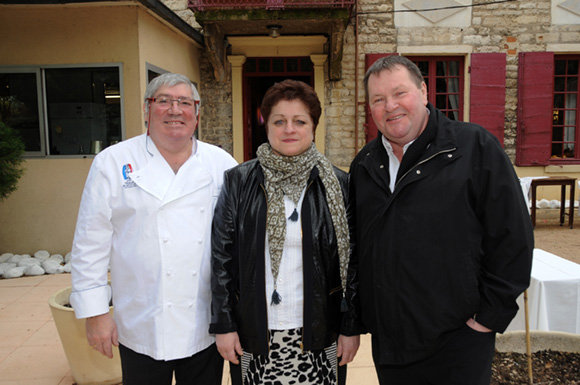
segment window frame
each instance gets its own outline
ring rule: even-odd
[[[575,52],[569,54],[561,53],[556,54],[550,51],[540,51],[538,52],[523,52],[519,53],[518,70],[518,103],[516,155],[515,166],[551,166],[576,165],[580,164],[580,158],[551,158],[552,144],[552,133],[554,105],[555,62],[557,57],[561,58],[579,55]],[[580,137],[576,137],[576,147],[580,146]]]
[[[559,141],[554,141],[554,132],[555,126],[553,121],[552,124],[551,131],[552,135],[550,143],[550,162],[556,164],[564,162],[580,162],[580,118],[579,114],[580,110],[580,74],[576,74],[576,88],[575,92],[570,92],[566,89],[560,92],[556,92],[556,78],[559,77],[567,79],[571,76],[567,75],[556,75],[556,62],[559,60],[563,60],[567,61],[572,60],[577,60],[580,65],[580,54],[554,54],[554,87],[552,92],[553,96],[552,109],[554,113],[557,111],[564,111],[564,117],[566,111],[574,110],[576,114],[576,119],[574,126],[574,156],[570,158],[560,157],[554,157],[553,150],[552,150],[555,143],[559,143],[563,145],[570,142],[565,140],[565,121],[561,125],[563,130],[562,134],[563,138]],[[568,108],[565,106],[562,108],[556,108],[555,103],[556,94],[566,95],[567,94],[576,94],[576,104],[574,108]]]
[[[125,140],[125,119],[124,96],[123,63],[119,62],[114,62],[110,63],[90,63],[68,64],[44,65],[22,66],[0,66],[0,73],[36,73],[36,82],[39,118],[40,144],[40,151],[27,151],[23,154],[25,158],[49,158],[62,159],[73,158],[71,159],[94,157],[95,154],[70,154],[64,155],[50,154],[49,132],[47,89],[45,71],[55,69],[97,68],[117,68],[119,76],[120,110],[120,134],[121,140]]]
[[[419,56],[410,56],[404,55],[410,60],[417,64],[417,62],[424,61],[428,62],[429,73],[428,76],[424,76],[427,89],[428,101],[435,107],[447,116],[449,111],[457,110],[458,114],[457,121],[464,121],[464,116],[465,92],[464,88],[465,76],[465,56],[445,56],[441,55]],[[447,79],[451,76],[440,77],[442,76],[437,76],[437,64],[440,62],[450,62],[453,61],[458,61],[458,89],[456,93],[458,96],[458,105],[457,109],[445,109],[437,107],[436,101],[438,96],[443,95],[450,95],[449,90],[449,85],[447,82],[447,92],[443,93],[437,93],[437,79],[442,78]]]

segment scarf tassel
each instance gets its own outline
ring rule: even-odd
[[[272,305],[277,305],[281,302],[282,298],[280,294],[278,293],[276,289],[275,289],[272,295],[271,304]]]
[[[296,222],[298,220],[298,216],[299,216],[297,211],[295,207],[293,212],[288,219],[293,222]]]

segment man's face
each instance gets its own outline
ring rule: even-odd
[[[189,139],[193,136],[197,125],[196,107],[193,98],[191,87],[186,84],[178,84],[171,87],[163,86],[159,88],[153,97],[158,101],[149,102],[150,113],[145,116],[151,120],[148,123],[149,133],[152,139],[156,143],[178,141]],[[175,99],[192,102],[190,103],[178,103]],[[159,102],[163,97],[167,99],[164,104]]]
[[[368,89],[369,105],[372,116],[379,130],[390,142],[403,146],[418,137],[425,127],[428,121],[427,98],[427,90],[424,82],[419,88],[413,81],[407,69],[401,66],[396,66],[392,71],[384,70],[377,74],[370,75],[368,82]]]

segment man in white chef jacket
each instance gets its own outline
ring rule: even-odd
[[[184,75],[164,73],[149,84],[145,93],[144,111],[148,132],[105,149],[95,157],[83,192],[72,250],[72,286],[71,303],[78,318],[85,318],[88,343],[105,356],[112,357],[112,345],[119,346],[124,385],[170,385],[174,374],[178,384],[221,384],[223,362],[215,347],[214,337],[207,332],[210,319],[210,238],[213,210],[222,185],[224,171],[236,165],[236,161],[222,149],[199,141],[193,136],[198,123],[199,95],[195,87]],[[112,298],[114,305],[114,318],[109,315],[109,302]],[[110,265],[111,283],[109,287],[107,273]]]

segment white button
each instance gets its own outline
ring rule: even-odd
[[[194,276],[198,275],[197,274],[197,271],[193,271],[192,274]]]
[[[171,271],[167,271],[166,274],[167,276],[171,276],[172,274],[172,272]]]
[[[198,241],[199,244],[203,243],[203,239],[199,238]]]
[[[452,158],[453,155],[451,154],[446,155],[449,157],[447,158]]]
[[[190,302],[188,305],[189,308],[191,308],[195,305],[194,304]]]
[[[167,306],[169,308],[170,308],[174,305],[172,303],[168,303]]]
[[[200,212],[203,212],[201,213],[205,212],[205,208],[203,206],[201,209],[200,207]]]
[[[165,206],[161,206],[160,209],[160,210],[164,210],[165,208]]]
[[[416,174],[419,175],[421,174],[421,171],[420,170],[416,170]]]
[[[380,165],[380,168],[383,169],[384,167],[384,165]]]
[[[166,243],[168,242],[168,238],[163,238],[163,242]]]

